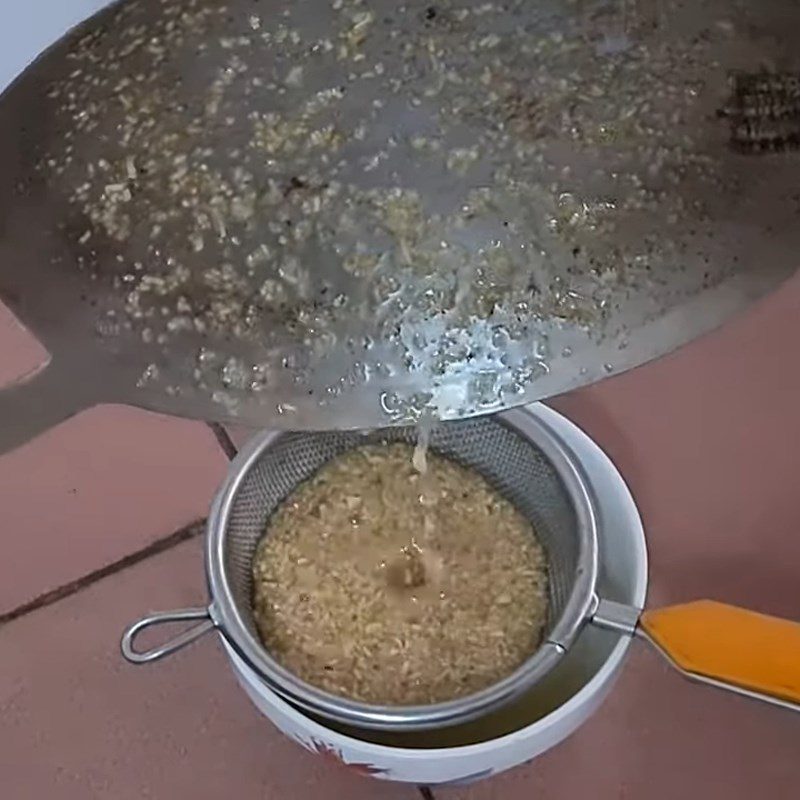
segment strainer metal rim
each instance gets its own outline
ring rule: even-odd
[[[583,469],[573,451],[553,429],[522,407],[495,415],[493,419],[534,444],[546,457],[560,478],[574,508],[578,533],[578,555],[573,588],[561,614],[544,643],[516,670],[506,678],[478,692],[449,701],[434,704],[405,706],[372,705],[325,692],[302,680],[279,664],[248,629],[236,604],[226,575],[224,549],[226,527],[241,484],[264,451],[288,434],[283,432],[267,431],[253,438],[230,464],[229,470],[212,503],[207,524],[206,553],[206,573],[211,601],[209,612],[220,633],[234,650],[272,690],[289,702],[307,711],[350,724],[371,728],[398,730],[422,729],[464,722],[502,705],[531,687],[555,666],[574,640],[594,605],[598,565],[597,522],[596,502]]]

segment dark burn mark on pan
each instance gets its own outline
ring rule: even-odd
[[[755,73],[736,72],[731,75],[731,97],[727,105],[717,115],[728,120],[730,125],[730,143],[734,150],[747,154],[781,152],[800,149],[800,73],[779,73],[763,71]]]

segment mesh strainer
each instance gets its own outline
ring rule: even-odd
[[[251,567],[256,547],[270,516],[289,493],[327,462],[353,447],[374,442],[417,442],[414,427],[369,432],[265,433],[251,442],[232,463],[229,475],[215,498],[208,521],[206,563],[211,602],[208,609],[190,609],[149,616],[127,629],[122,641],[124,657],[136,663],[150,662],[178,649],[214,627],[271,689],[301,709],[364,728],[421,729],[460,723],[488,712],[526,691],[557,664],[587,620],[629,634],[641,631],[648,618],[676,611],[672,608],[644,615],[638,626],[640,611],[595,597],[597,570],[597,525],[592,494],[573,453],[548,426],[523,409],[500,415],[448,423],[431,432],[430,449],[478,472],[531,521],[547,553],[549,568],[550,611],[542,645],[512,675],[482,691],[452,701],[422,706],[377,706],[349,700],[315,688],[281,667],[260,644],[251,607]],[[200,619],[199,623],[164,645],[143,652],[134,648],[136,634],[155,623]],[[770,689],[747,677],[734,682],[767,695]],[[795,696],[783,692],[783,702],[800,699],[800,675],[796,675]],[[793,632],[800,644],[800,627],[788,622],[769,620],[798,629]]]

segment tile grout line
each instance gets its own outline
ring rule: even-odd
[[[68,583],[46,592],[6,612],[0,613],[0,627],[34,611],[47,607],[88,587],[104,578],[128,568],[148,558],[162,553],[202,532],[205,524],[203,520],[194,522],[163,538],[159,539],[138,551],[126,555],[116,561],[94,570]],[[219,423],[207,423],[218,444],[229,461],[236,457],[238,450],[226,429]]]
[[[203,520],[192,523],[167,536],[153,542],[142,549],[126,555],[115,561],[86,574],[75,580],[44,593],[27,602],[0,615],[0,627],[32,612],[54,604],[86,588],[111,575],[118,573],[147,559],[171,549],[179,544],[197,536],[203,532],[205,525]]]
[[[159,539],[138,551],[126,555],[116,561],[92,571],[68,583],[46,592],[6,612],[0,614],[0,627],[37,610],[54,604],[88,587],[104,578],[133,566],[153,556],[158,555],[195,536],[203,531],[205,524],[203,520],[194,522],[163,538]],[[237,448],[227,431],[220,423],[207,423],[218,444],[230,462],[238,453]]]
[[[230,462],[238,455],[238,449],[224,426],[218,423],[212,422],[208,422],[207,426],[213,434],[218,444]]]

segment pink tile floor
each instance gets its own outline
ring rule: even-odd
[[[187,525],[202,517],[226,460],[206,427],[118,407],[88,411],[0,461],[0,529],[4,545],[0,579],[0,796],[5,800],[111,798],[255,798],[300,800],[419,797],[415,789],[360,778],[301,751],[259,717],[235,685],[212,638],[165,662],[145,668],[128,667],[118,654],[119,633],[126,624],[151,609],[197,604],[205,597],[199,539]],[[800,373],[796,352],[800,337],[800,278],[725,329],[666,359],[552,403],[586,429],[608,451],[630,483],[645,519],[651,558],[651,604],[709,596],[800,619]],[[608,702],[576,735],[532,764],[470,787],[435,791],[440,800],[566,798],[667,800],[715,797],[737,800],[796,798],[800,777],[800,717],[684,683],[648,652],[636,650]],[[0,382],[34,369],[44,355],[8,318],[0,315]]]

